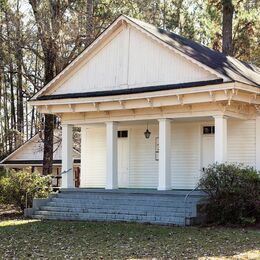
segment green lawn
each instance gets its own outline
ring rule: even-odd
[[[218,228],[176,227],[134,224],[114,223],[78,222],[50,221],[15,220],[0,221],[0,259],[50,258],[61,259],[149,259],[153,258],[164,259],[210,259],[209,256],[213,256],[221,258],[235,256],[234,259],[260,259],[260,232],[255,230]]]

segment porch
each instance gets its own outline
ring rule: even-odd
[[[239,161],[253,166],[256,160],[247,156],[243,150],[255,149],[250,141],[254,134],[255,128],[255,120],[243,120],[222,115],[213,116],[176,118],[168,118],[125,121],[111,121],[99,123],[76,125],[81,127],[81,165],[80,188],[102,188],[114,190],[120,188],[144,188],[161,190],[182,189],[193,190],[196,186],[204,168],[214,162]],[[62,188],[74,188],[73,176],[71,171],[72,165],[72,132],[73,124],[63,124],[63,132],[62,141],[63,156],[62,171],[67,172],[63,175]],[[148,129],[149,136],[144,136]],[[244,142],[240,142],[244,137]]]

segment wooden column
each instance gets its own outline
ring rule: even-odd
[[[170,160],[171,154],[171,121],[168,119],[159,119],[159,171],[158,190],[167,190],[171,189],[171,173],[170,164],[171,158]]]
[[[117,148],[117,123],[115,122],[107,122],[106,125],[106,189],[117,189],[118,187],[118,177]]]
[[[225,163],[227,160],[227,119],[225,116],[221,115],[219,116],[214,116],[215,122],[215,162],[218,163]]]
[[[62,172],[66,171],[67,172],[62,174],[62,188],[72,188],[76,185],[74,185],[73,168],[73,129],[72,125],[65,124],[63,125],[62,126]]]
[[[86,187],[87,185],[87,127],[88,126],[84,125],[82,126],[81,127],[81,161],[80,178],[80,187]]]
[[[256,168],[259,172],[260,170],[260,116],[257,116],[256,119]]]

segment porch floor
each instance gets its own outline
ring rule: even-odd
[[[137,188],[121,188],[115,189],[95,188],[63,188],[59,190],[62,192],[70,192],[75,193],[73,192],[93,193],[113,193],[118,194],[122,193],[127,194],[143,194],[168,195],[185,196],[189,193],[189,196],[199,196],[203,197],[207,194],[201,190],[183,189],[179,189],[165,190],[163,191],[155,189]]]

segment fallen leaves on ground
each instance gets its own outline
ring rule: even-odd
[[[54,259],[199,259],[203,260],[208,259],[260,259],[260,231],[247,229],[216,228],[182,227],[148,225],[129,223],[80,222],[72,221],[44,221],[22,220],[9,220],[0,222],[0,258],[5,259],[37,258]]]

